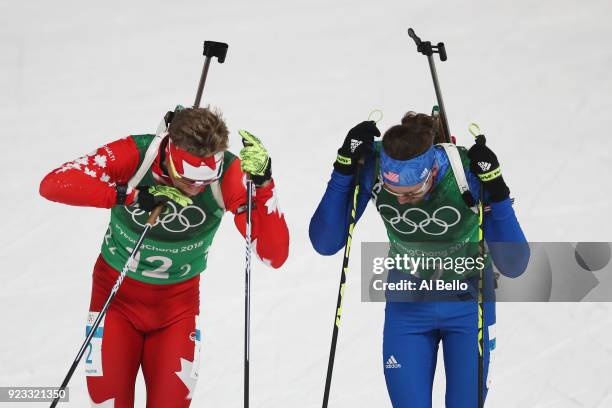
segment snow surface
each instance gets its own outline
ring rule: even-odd
[[[252,407],[319,407],[324,381],[342,256],[320,257],[311,248],[307,234],[308,222],[324,190],[336,150],[347,130],[376,108],[384,110],[383,130],[392,125],[408,110],[430,111],[434,96],[427,64],[405,32],[410,25],[425,39],[446,42],[449,60],[437,65],[451,126],[460,143],[469,144],[468,123],[477,120],[500,158],[506,179],[517,201],[515,207],[528,238],[533,241],[611,241],[612,209],[608,177],[612,172],[612,101],[611,1],[607,0],[483,1],[248,1],[202,2],[38,0],[0,3],[0,121],[2,128],[2,209],[0,259],[4,268],[0,296],[0,385],[59,385],[82,340],[89,301],[90,275],[108,220],[108,210],[62,206],[38,197],[38,183],[49,170],[98,146],[131,133],[153,132],[164,112],[178,103],[192,104],[202,64],[201,47],[204,38],[230,43],[226,64],[213,63],[203,100],[222,108],[231,130],[231,147],[239,149],[238,128],[246,128],[262,138],[271,152],[280,198],[292,234],[290,260],[278,271],[256,263],[252,284]],[[504,304],[498,305],[498,355],[494,384],[487,407],[612,407],[611,305],[607,304]],[[216,238],[202,284],[203,360],[193,406],[242,407],[243,299],[243,242],[227,216]],[[360,303],[359,245],[354,244],[332,388],[331,407],[389,407],[381,365],[383,305]],[[356,230],[356,241],[386,239],[381,221],[370,208]],[[71,407],[89,404],[81,367],[71,382]],[[444,377],[439,369],[435,384],[434,407],[443,407]],[[144,385],[139,379],[136,406],[144,406]]]

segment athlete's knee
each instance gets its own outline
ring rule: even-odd
[[[197,315],[182,320],[146,339],[143,358],[143,372],[147,386],[147,408],[175,407],[180,408],[189,406],[193,397],[199,375],[201,344],[201,333]],[[174,344],[171,349],[167,348],[167,344]]]

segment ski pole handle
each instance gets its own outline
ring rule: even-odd
[[[468,129],[475,139],[475,143],[481,145],[485,145],[486,143],[486,138],[481,132],[479,125],[473,122],[469,125]]]
[[[468,126],[468,130],[472,135],[475,138],[480,134],[482,133],[478,124],[474,122],[473,122]]]
[[[368,116],[368,121],[373,121],[376,123],[378,123],[383,117],[383,112],[379,109],[373,109]],[[374,114],[378,114],[378,119],[373,119]]]

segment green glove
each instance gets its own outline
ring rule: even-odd
[[[181,207],[185,207],[193,203],[192,199],[185,195],[179,190],[174,187],[162,185],[156,185],[152,186],[142,186],[137,188],[138,194],[136,202],[141,210],[151,212],[157,205],[171,201],[175,203]]]
[[[241,167],[242,171],[250,174],[253,181],[257,186],[261,186],[266,182],[271,179],[271,159],[261,141],[255,136],[245,130],[239,130],[239,133],[242,138],[244,148],[240,151]]]

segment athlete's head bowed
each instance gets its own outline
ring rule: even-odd
[[[438,124],[431,116],[424,114],[418,114],[414,112],[407,112],[402,119],[401,124],[393,126],[384,133],[382,140],[382,148],[380,154],[380,175],[383,181],[383,187],[390,193],[396,196],[400,204],[416,203],[422,200],[433,187],[435,177],[438,171],[434,149],[434,142],[438,142]]]
[[[194,195],[200,192],[208,185],[218,180],[222,173],[224,153],[228,146],[228,139],[229,131],[220,111],[207,108],[188,108],[177,111],[169,127],[169,138],[165,148],[165,165],[174,186],[188,195]]]

